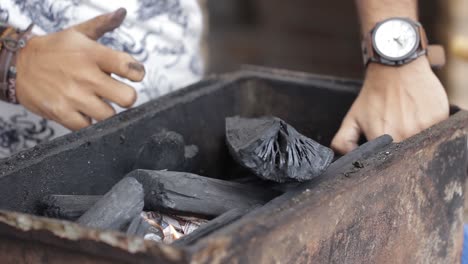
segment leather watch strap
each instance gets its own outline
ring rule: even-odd
[[[432,67],[439,68],[443,67],[446,63],[446,60],[445,51],[442,45],[429,45],[427,49],[427,55],[430,63]]]

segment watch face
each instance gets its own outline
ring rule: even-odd
[[[419,45],[419,35],[415,26],[411,22],[404,19],[395,18],[382,22],[375,30],[373,40],[374,47],[378,54],[387,59],[392,60],[399,60],[404,59],[416,51]]]

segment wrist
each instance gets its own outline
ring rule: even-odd
[[[421,86],[415,86],[412,84],[414,80],[421,80],[429,78],[436,78],[431,68],[427,57],[423,56],[407,64],[399,66],[390,66],[377,63],[373,63],[369,64],[365,74],[365,83],[363,89],[364,90],[370,89],[379,94],[386,94],[389,92],[395,91],[418,90]]]
[[[367,67],[366,70],[366,76],[370,74],[377,74],[383,72],[399,72],[412,71],[420,69],[431,69],[431,66],[427,56],[422,56],[404,65],[396,66],[394,66],[386,65],[374,62],[370,62]]]
[[[0,60],[0,99],[10,103],[18,104],[16,93],[16,78],[17,74],[16,63],[18,58],[18,54],[21,49],[25,47],[26,43],[32,35],[31,32],[33,25],[32,23],[25,31],[20,31],[15,29],[11,27],[4,31],[1,37]]]

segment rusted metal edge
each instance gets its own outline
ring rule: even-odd
[[[144,240],[137,237],[129,237],[122,233],[96,230],[85,228],[72,222],[58,220],[34,216],[33,215],[4,211],[0,211],[0,235],[6,237],[23,240],[34,241],[65,249],[81,252],[83,254],[92,254],[101,257],[115,260],[117,262],[148,262],[161,261],[165,263],[184,263],[185,256],[185,252],[181,249],[159,243]]]

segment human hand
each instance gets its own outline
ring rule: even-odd
[[[358,97],[347,114],[332,142],[332,148],[339,152],[344,154],[357,147],[360,135],[364,134],[369,141],[384,134],[390,134],[396,142],[403,140],[447,118],[449,114],[449,102],[444,88],[430,67],[427,57],[423,56],[406,65],[398,67],[387,66],[373,63],[369,64],[363,87]]]
[[[100,44],[96,40],[106,33],[120,26],[126,15],[126,10],[122,8],[112,13],[105,14],[59,32],[43,36],[37,36],[30,39],[25,47],[21,49],[17,57],[17,69],[16,92],[18,101],[29,110],[44,117],[55,121],[72,130],[78,130],[91,124],[91,118],[98,121],[103,120],[115,114],[115,109],[103,99],[125,108],[131,107],[136,99],[136,93],[133,88],[111,77],[110,74],[114,74],[132,81],[141,81],[145,74],[144,66],[138,62],[127,53],[113,50]]]

